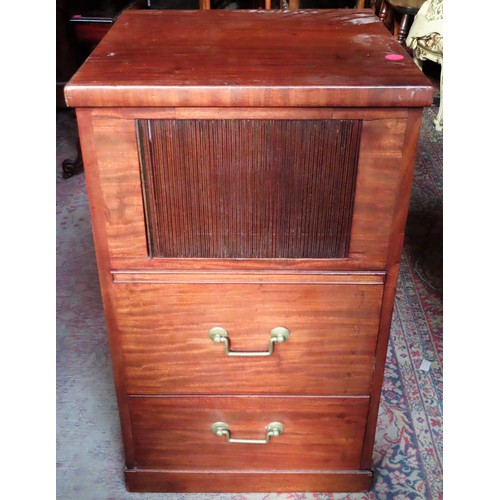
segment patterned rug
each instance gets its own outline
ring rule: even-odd
[[[386,367],[374,453],[374,478],[371,491],[363,494],[294,493],[280,494],[132,494],[125,490],[123,475],[124,462],[119,422],[99,288],[84,177],[79,175],[63,181],[60,166],[63,160],[74,157],[77,134],[74,116],[71,110],[58,111],[57,118],[57,484],[57,497],[67,500],[112,499],[226,500],[305,499],[363,500],[368,499],[442,499],[442,187],[442,134],[435,131],[432,124],[438,108],[425,110],[417,161]],[[431,364],[425,371],[425,359]]]

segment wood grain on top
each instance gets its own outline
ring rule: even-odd
[[[66,87],[65,92],[68,105],[77,107],[122,106],[429,106],[432,100],[432,87],[401,46],[397,43],[371,10],[341,10],[263,11],[202,10],[179,11],[129,10],[122,15]],[[388,54],[399,54],[404,58],[394,61],[384,59]]]

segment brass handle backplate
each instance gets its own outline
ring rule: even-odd
[[[265,444],[269,443],[271,437],[277,437],[284,432],[284,426],[279,422],[273,422],[267,425],[265,429],[266,433],[265,439],[241,439],[231,438],[229,425],[223,422],[215,422],[211,427],[211,431],[218,436],[225,436],[227,442],[230,443],[253,444]]]
[[[268,351],[230,351],[230,341],[228,331],[221,327],[214,327],[209,332],[209,338],[216,343],[225,343],[225,352],[227,356],[250,357],[255,357],[270,356],[273,352],[275,343],[282,343],[289,339],[290,333],[288,329],[283,327],[279,327],[273,328],[270,332],[270,339]]]

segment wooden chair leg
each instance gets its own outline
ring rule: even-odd
[[[356,0],[356,9],[364,9],[365,7],[365,0]]]
[[[387,18],[388,20],[389,9],[387,5],[384,0],[382,0],[378,16],[383,23],[386,24]]]
[[[76,147],[77,149],[77,157],[75,160],[65,159],[62,163],[62,176],[65,180],[79,173],[83,172],[83,162],[80,143],[79,139],[77,139]]]
[[[211,9],[211,5],[210,0],[199,0],[199,9],[204,10],[209,10]]]
[[[410,23],[410,16],[407,14],[403,14],[400,23],[397,33],[397,40],[400,44],[404,45],[405,42],[409,31]]]
[[[299,0],[289,0],[289,9],[292,10],[298,10],[300,8],[299,4]]]

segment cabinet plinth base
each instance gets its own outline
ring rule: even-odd
[[[367,491],[370,486],[373,474],[371,470],[349,471],[185,471],[178,471],[127,469],[125,474],[127,490],[131,492],[209,492],[213,493],[226,492],[234,493],[279,491],[280,492],[356,492]]]

